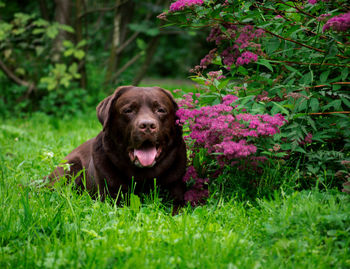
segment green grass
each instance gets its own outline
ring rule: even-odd
[[[124,207],[116,207],[112,201],[103,203],[93,200],[85,193],[79,195],[68,186],[58,186],[57,190],[53,191],[37,187],[41,178],[49,173],[61,159],[75,147],[98,133],[101,127],[93,113],[80,117],[57,119],[40,114],[36,114],[26,119],[9,119],[0,121],[0,268],[350,268],[350,196],[336,191],[320,192],[316,190],[290,193],[276,192],[273,199],[250,201],[216,198],[210,199],[207,205],[195,208],[185,208],[179,215],[171,216],[170,209],[162,204],[157,197],[148,199],[141,205],[136,202]]]

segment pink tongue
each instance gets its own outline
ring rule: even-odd
[[[148,166],[152,165],[155,159],[157,152],[156,148],[154,147],[150,148],[144,149],[134,149],[134,156],[138,158],[139,161],[142,166]]]

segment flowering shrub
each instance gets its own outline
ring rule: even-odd
[[[341,14],[332,18],[327,21],[323,27],[323,32],[330,29],[341,32],[345,32],[349,30],[350,28],[350,11],[344,14]]]
[[[215,160],[218,165],[224,168],[225,164],[238,165],[240,160],[248,160],[251,168],[256,169],[259,161],[263,161],[267,158],[263,156],[256,156],[267,150],[273,143],[272,138],[268,143],[265,138],[272,137],[279,132],[279,128],[287,121],[280,113],[273,116],[266,114],[260,114],[254,115],[246,113],[242,113],[236,108],[239,106],[234,103],[239,99],[235,96],[231,95],[224,96],[220,104],[210,106],[196,107],[199,101],[193,99],[193,93],[185,94],[183,99],[179,101],[180,108],[177,112],[178,119],[178,124],[187,126],[189,130],[189,135],[185,139],[193,152],[193,154],[198,154],[200,149],[205,149],[206,160],[211,163]],[[185,196],[186,201],[190,201],[192,205],[196,205],[206,197],[208,193],[204,186],[208,179],[199,178],[193,166],[190,166],[184,178],[184,182],[188,182],[190,178],[194,181],[194,185]],[[194,97],[199,98],[201,94],[198,94]]]
[[[233,0],[219,1],[177,1],[172,4],[169,11],[162,14],[162,19],[167,20],[168,25],[179,25],[208,31],[207,41],[213,46],[194,69],[192,79],[200,85],[201,98],[195,98],[195,103],[184,99],[184,103],[190,111],[180,110],[180,118],[188,122],[191,142],[190,148],[195,152],[195,147],[205,148],[208,154],[212,154],[216,159],[226,163],[233,158],[246,158],[264,152],[259,149],[267,135],[269,137],[280,127],[278,147],[271,147],[263,154],[273,157],[274,149],[279,147],[278,153],[283,152],[286,159],[299,159],[300,170],[311,184],[318,182],[339,186],[345,178],[334,181],[335,173],[341,169],[341,161],[349,160],[350,138],[350,119],[349,70],[350,64],[349,7],[346,0],[323,1],[237,1]],[[225,104],[222,96],[233,94],[237,96],[234,101],[235,107]],[[264,118],[258,115],[283,115],[289,122],[281,126],[283,120],[281,116],[271,116]]]
[[[194,166],[189,166],[183,179],[183,181],[189,183],[192,181],[192,188],[185,193],[184,198],[186,202],[190,202],[192,206],[195,206],[200,204],[203,203],[208,196],[209,194],[208,190],[204,184],[208,183],[208,178],[204,179],[200,178],[199,177]]]
[[[234,108],[231,104],[239,98],[232,95],[225,95],[221,104],[210,106],[205,106],[197,109],[193,109],[194,105],[192,97],[192,94],[187,94],[182,106],[177,113],[180,124],[189,123],[190,135],[184,138],[192,139],[194,148],[205,148],[208,153],[217,153],[221,155],[215,155],[219,161],[223,157],[227,160],[231,160],[239,158],[245,158],[257,152],[257,148],[252,142],[261,137],[272,136],[279,132],[279,127],[283,125],[285,121],[284,117],[279,114],[272,116],[266,114],[260,115],[255,115],[244,113],[234,113]]]
[[[169,10],[174,12],[175,11],[179,11],[185,9],[186,7],[190,7],[194,5],[199,5],[203,4],[203,0],[179,0],[171,4]]]

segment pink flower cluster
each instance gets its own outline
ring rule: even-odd
[[[201,5],[203,4],[203,0],[178,0],[170,5],[170,9],[169,7],[170,12],[180,11],[185,9],[186,8],[196,5]]]
[[[180,107],[184,107],[188,109],[194,109],[196,105],[198,102],[198,100],[193,100],[193,94],[191,91],[190,93],[184,94],[182,99],[181,99],[177,102],[179,106]],[[199,95],[197,93],[195,96],[199,97]]]
[[[261,38],[264,34],[264,30],[260,29],[256,29],[256,31],[252,25],[248,25],[241,28],[239,30],[239,36],[236,40],[236,41],[234,42],[239,44],[239,48],[243,49],[248,47],[254,44],[253,40]]]
[[[237,66],[247,64],[253,61],[256,62],[258,60],[258,56],[255,54],[249,51],[246,51],[242,53],[240,57],[237,58],[236,64]]]
[[[217,49],[213,49],[201,60],[200,65],[202,68],[206,68],[211,62],[212,64],[212,62],[216,56],[216,53]]]
[[[207,188],[204,185],[208,183],[208,179],[205,179],[199,178],[194,166],[189,166],[183,179],[184,182],[194,181],[194,183],[191,188],[185,193],[184,198],[186,202],[190,202],[192,206],[196,206],[204,202],[204,200],[208,197],[209,193]]]
[[[247,25],[243,27],[236,27],[238,26],[227,24],[229,25],[223,25],[226,30],[224,33],[219,26],[212,28],[210,33],[206,40],[209,42],[214,42],[215,40],[216,45],[220,45],[226,40],[234,40],[235,48],[239,48],[243,49],[249,47],[254,40],[259,38],[263,36],[264,30],[260,29],[256,29],[256,31],[252,25]]]
[[[226,95],[223,99],[221,104],[210,106],[206,106],[196,109],[192,97],[194,96],[190,94],[184,97],[187,99],[181,104],[186,104],[178,110],[177,115],[179,118],[179,124],[189,124],[190,134],[186,137],[187,141],[192,142],[194,147],[203,148],[207,149],[209,154],[215,154],[218,160],[223,157],[227,160],[246,158],[256,153],[257,147],[250,142],[257,138],[271,136],[279,132],[279,127],[283,125],[286,121],[282,115],[278,114],[272,116],[265,114],[254,115],[245,113],[239,113],[234,116],[234,112],[238,112],[233,107],[235,102],[238,98],[232,95]]]
[[[317,0],[308,0],[308,3],[312,5],[314,5],[319,1]],[[330,0],[322,0],[322,2],[327,2]]]
[[[236,60],[239,56],[240,54],[239,49],[235,48],[235,46],[230,46],[223,50],[221,54],[220,54],[222,61],[222,63],[228,67],[228,70],[234,64]]]
[[[222,76],[222,72],[221,70],[219,71],[212,71],[207,73],[208,78],[210,78],[212,80],[216,79],[218,80],[227,78],[223,75]]]
[[[323,32],[327,31],[327,30],[331,29],[335,31],[341,32],[345,32],[349,30],[350,28],[350,10],[349,12],[336,16],[328,20],[323,27]]]
[[[263,36],[264,30],[260,29],[256,29],[251,25],[247,25],[243,27],[238,27],[234,25],[226,24],[228,25],[219,25],[213,28],[212,29],[207,39],[208,42],[214,42],[218,46],[220,45],[224,47],[220,54],[219,54],[223,63],[229,70],[233,64],[240,65],[247,64],[253,61],[257,61],[258,54],[262,54],[261,45],[255,42]],[[212,62],[218,52],[212,50],[208,55],[203,58],[199,67],[204,69]],[[245,50],[249,47],[254,50],[257,54],[249,51],[244,51],[241,53],[242,50]],[[224,41],[231,43],[231,42],[235,45],[229,45],[225,46]],[[225,27],[225,31],[221,31],[221,27]]]

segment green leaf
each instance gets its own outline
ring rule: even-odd
[[[59,32],[58,28],[56,26],[52,25],[50,26],[46,29],[46,34],[50,39],[54,39],[57,35]]]
[[[20,67],[18,68],[16,68],[15,72],[18,74],[23,76],[23,74],[24,76],[26,72],[25,69],[24,69]]]
[[[15,13],[14,18],[15,16],[15,21],[18,25],[19,24],[25,25],[30,19],[34,18],[35,15],[33,14],[17,13]]]
[[[273,72],[273,68],[270,63],[267,59],[263,59],[259,58],[258,62],[257,60],[257,64],[258,64],[262,65],[266,67],[272,72]]]
[[[306,85],[311,85],[313,80],[313,75],[311,71],[307,73],[301,78],[300,83]]]
[[[42,46],[36,46],[35,49],[36,53],[38,56],[41,55],[44,50],[44,47]]]
[[[35,35],[41,34],[45,32],[46,30],[42,28],[37,28],[33,29],[32,33]]]
[[[267,42],[267,43],[266,47],[265,47],[268,54],[272,54],[274,52],[279,48],[280,44],[281,44],[279,39],[276,37],[272,38]]]
[[[216,89],[218,89],[219,83],[220,82],[216,79],[214,79],[213,84]]]
[[[84,47],[87,43],[88,42],[84,39],[82,39],[77,45],[76,47],[79,48]]]
[[[62,85],[66,88],[68,88],[70,86],[70,82],[72,78],[72,76],[68,74],[65,75],[65,76],[61,78],[60,83]]]
[[[221,81],[220,82],[218,86],[218,90],[219,89],[222,90],[220,89],[225,89],[227,85],[230,81],[230,79],[226,79]]]
[[[286,114],[288,117],[290,114],[290,112],[284,107],[280,104],[272,101],[273,102],[271,102],[274,106],[273,110],[276,106],[278,108],[280,112]],[[277,114],[278,109],[276,112]]]
[[[1,22],[0,20],[0,41],[5,40],[9,34],[13,27],[13,25],[5,22]]]
[[[349,72],[349,68],[345,67],[347,68],[343,68],[341,74],[342,81],[345,81],[348,76]]]
[[[296,34],[301,31],[303,31],[303,28],[300,27],[300,25],[295,25],[293,26],[292,26],[289,30],[285,32],[285,36],[290,36],[294,38],[295,39],[297,35]]]
[[[136,41],[137,45],[138,48],[142,50],[145,50],[147,46],[146,42],[142,39],[138,38]]]
[[[248,70],[242,66],[239,66],[237,70],[237,71],[243,75],[248,75]]]
[[[347,106],[347,109],[350,109],[350,101],[343,97],[341,97],[341,101]]]
[[[313,129],[315,131],[317,131],[316,125],[314,119],[313,121],[311,117],[306,117],[307,120],[309,124]]]
[[[302,154],[306,154],[306,152],[303,148],[299,147],[295,147],[297,148],[294,148],[294,151],[304,153]]]
[[[319,102],[317,98],[311,98],[310,103],[311,111],[314,112],[318,112],[319,110]]]
[[[203,77],[194,76],[189,78],[191,79],[191,80],[199,84],[204,85],[205,85],[205,83],[207,80]]]
[[[40,27],[47,27],[49,24],[49,22],[43,19],[40,18],[36,20],[33,22],[33,25]]]
[[[295,113],[297,114],[293,114],[293,119],[303,118],[309,114],[306,113]]]
[[[221,57],[217,56],[219,57],[215,57],[215,58],[212,62],[212,64],[217,65],[222,65],[222,61]]]
[[[71,48],[64,51],[64,56],[67,57],[73,55],[74,51],[75,50]]]
[[[7,59],[11,56],[12,52],[12,50],[10,49],[6,49],[4,52],[5,59]]]
[[[20,35],[24,33],[25,32],[25,28],[16,28],[18,29],[13,29],[12,32],[14,35]]]
[[[296,110],[298,111],[296,112],[306,111],[307,109],[307,105],[308,103],[306,99],[305,98],[301,98],[298,100],[300,100],[298,104]]]
[[[56,88],[58,84],[57,80],[55,78],[51,77],[43,77],[40,79],[40,83],[44,84],[45,86],[46,84],[47,89],[50,91]]]
[[[68,73],[69,72],[72,74],[76,73],[78,69],[78,67],[77,63],[73,63],[68,69]]]
[[[284,67],[288,70],[292,72],[294,72],[300,76],[302,76],[302,73],[298,70],[294,68],[293,67],[288,65],[284,65]]]
[[[57,74],[64,74],[67,68],[68,67],[64,64],[55,64],[55,67],[53,71],[55,72],[56,70]]]
[[[335,109],[333,110],[339,110],[341,107],[341,100],[334,100],[322,108],[322,111],[326,111],[328,109],[332,107]]]
[[[328,57],[332,57],[338,54],[339,52],[338,48],[337,47],[333,42],[328,52],[327,58]]]
[[[68,71],[75,79],[79,79],[81,76],[78,72],[78,65],[77,63],[73,63],[68,69]]]
[[[76,50],[74,53],[74,57],[80,60],[84,58],[85,56],[85,52],[82,50]]]
[[[320,81],[322,84],[326,82],[331,70],[327,70],[323,72],[322,72],[320,76]]]
[[[148,29],[145,33],[145,34],[153,37],[158,35],[160,32],[158,28],[150,28],[152,29]]]
[[[340,88],[341,90],[341,85],[339,84],[333,84],[332,86],[332,90],[335,91],[339,90]]]
[[[74,30],[71,26],[63,24],[57,24],[56,26],[60,29],[70,33],[74,33]]]
[[[63,46],[67,48],[73,48],[74,46],[74,45],[71,41],[67,40],[64,40],[62,43]]]

